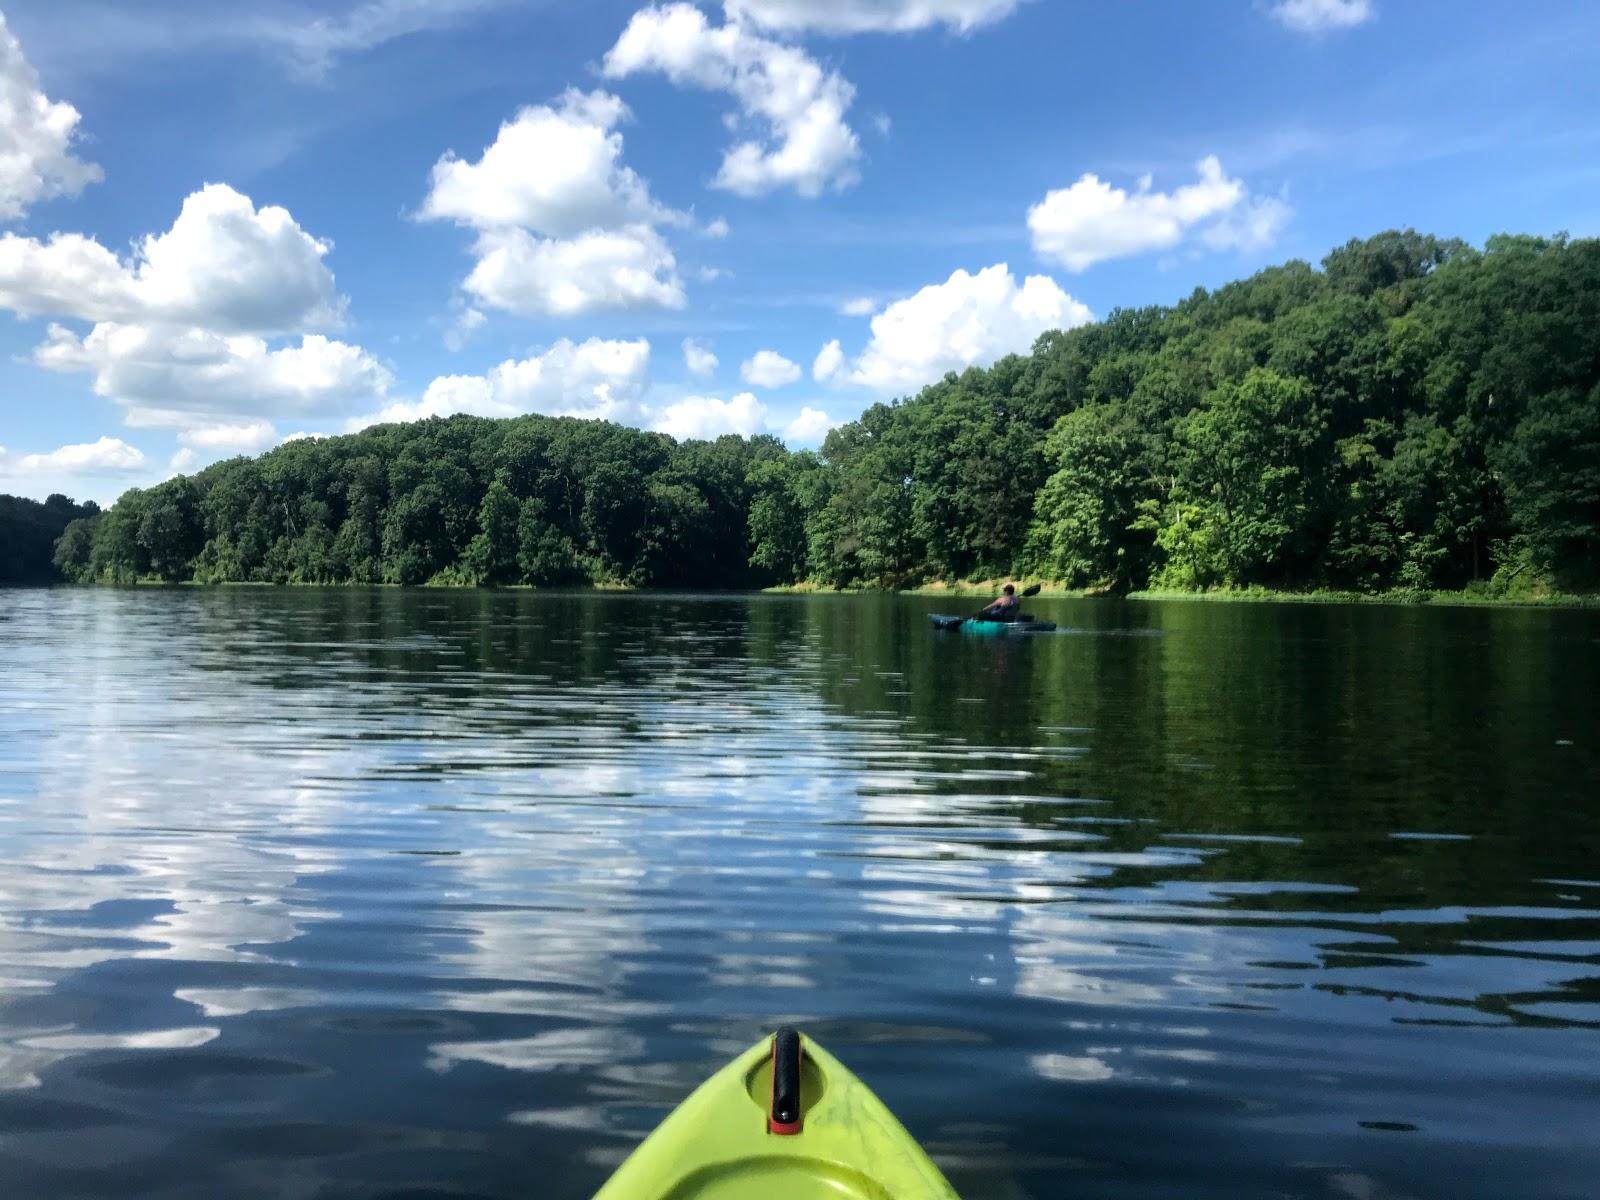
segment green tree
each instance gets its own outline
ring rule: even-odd
[[[489,486],[479,512],[479,530],[467,547],[463,560],[466,573],[475,582],[498,584],[515,582],[520,572],[517,561],[519,549],[518,528],[523,506],[503,481],[497,479]]]
[[[1100,585],[1122,593],[1148,581],[1154,542],[1152,523],[1147,516],[1154,491],[1139,430],[1127,411],[1118,405],[1105,404],[1076,410],[1061,419],[1045,444],[1045,456],[1056,468],[1039,493],[1029,537],[1029,569],[1076,586]]]
[[[1532,565],[1572,588],[1591,588],[1600,583],[1600,386],[1599,382],[1585,394],[1575,389],[1563,389],[1534,398],[1514,433],[1495,457],[1505,484],[1511,517]]]
[[[1402,231],[1387,231],[1367,239],[1353,239],[1327,255],[1322,264],[1328,280],[1335,288],[1363,295],[1368,295],[1423,278],[1464,250],[1466,244],[1454,239],[1440,239],[1407,229]]]
[[[96,529],[89,574],[96,581],[119,584],[135,582],[150,571],[148,553],[139,536],[146,500],[146,493],[137,488],[126,491],[105,514]]]
[[[1165,580],[1189,587],[1292,580],[1315,546],[1318,499],[1327,458],[1327,422],[1313,404],[1310,386],[1265,369],[1253,369],[1240,384],[1223,383],[1205,405],[1179,422],[1174,518],[1158,532],[1158,542],[1168,554]]]
[[[747,477],[751,497],[747,516],[751,548],[749,563],[764,573],[767,581],[785,584],[799,582],[811,574],[806,521],[812,514],[807,505],[808,496],[815,498],[815,488],[807,488],[807,477],[821,473],[825,469],[816,454],[806,451],[784,457],[767,457],[753,464]]]
[[[542,502],[535,498],[529,498],[522,503],[517,526],[518,565],[526,582],[536,585],[557,586],[590,581],[570,536],[544,519]]]
[[[53,562],[62,578],[70,582],[88,582],[91,577],[91,560],[98,516],[77,519],[68,524],[54,547]]]
[[[52,494],[43,502],[0,494],[0,585],[54,583],[64,578],[61,558],[57,553],[58,540],[78,521],[90,521],[100,510],[93,502],[80,506],[62,494]],[[81,548],[84,528],[74,534],[73,545]],[[67,564],[74,571],[78,566],[75,560]]]

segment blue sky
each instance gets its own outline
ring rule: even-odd
[[[1579,1],[1265,0],[1109,4],[1079,0],[737,0],[699,5],[510,0],[266,0],[244,7],[189,0],[12,0],[0,53],[0,308],[0,491],[99,498],[285,439],[430,414],[547,412],[606,417],[683,436],[768,432],[814,446],[828,427],[957,368],[1028,348],[1037,332],[1180,296],[1386,228],[1405,226],[1476,241],[1498,231],[1594,235],[1600,222],[1600,7]]]

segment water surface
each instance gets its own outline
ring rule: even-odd
[[[976,1197],[1592,1198],[1600,1160],[1600,613],[1034,601],[1062,634],[1000,641],[930,633],[923,614],[950,604],[914,598],[581,596],[341,590],[0,590],[0,1195],[24,1197],[583,1197],[704,1076],[779,1020],[799,1022],[867,1079],[972,1200]]]

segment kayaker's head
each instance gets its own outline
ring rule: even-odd
[[[1004,594],[1008,596],[1011,596],[1015,594],[1015,585],[1007,583],[1002,589]]]

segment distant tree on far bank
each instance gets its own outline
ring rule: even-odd
[[[75,522],[92,520],[101,510],[92,501],[80,506],[64,495],[52,494],[44,502],[8,495],[0,495],[0,584],[34,584],[60,582],[64,577],[55,563],[56,543]],[[86,541],[93,535],[86,525],[78,530],[78,538]]]

